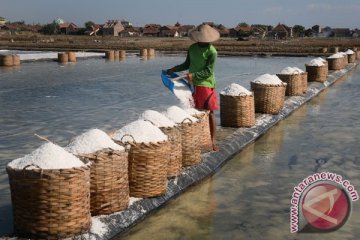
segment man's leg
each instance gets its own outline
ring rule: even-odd
[[[212,143],[213,151],[219,151],[219,148],[216,143],[216,121],[214,111],[210,111],[209,116],[209,121],[210,131]]]

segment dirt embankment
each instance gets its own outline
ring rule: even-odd
[[[16,35],[14,36],[0,36],[0,49],[37,50],[53,50],[57,51],[68,50],[97,51],[105,51],[109,49],[138,50],[144,48],[154,48],[159,51],[186,51],[188,47],[192,42],[187,38],[173,38],[141,37],[133,38],[127,37],[77,36],[71,36],[59,35],[55,36],[33,35]],[[250,54],[281,54],[281,53],[298,55],[315,54],[328,54],[333,51],[333,47],[338,47],[340,51],[350,48],[356,47],[360,49],[360,38],[348,38],[344,39],[336,38],[300,38],[288,40],[261,40],[239,41],[229,38],[222,38],[214,44],[220,53],[227,54]]]

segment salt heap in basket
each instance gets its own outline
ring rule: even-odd
[[[355,52],[353,50],[349,49],[345,52],[347,54],[348,62],[349,63],[354,63],[356,61],[356,57],[357,57]]]
[[[9,163],[8,166],[14,169],[22,169],[26,167],[29,169],[41,168],[42,169],[69,169],[75,167],[80,167],[85,166],[84,162],[83,162],[75,156],[67,151],[61,147],[51,142],[47,142],[31,153],[21,158],[16,159]]]
[[[185,122],[189,123],[190,122],[197,122],[198,120],[183,109],[177,106],[171,106],[163,113],[165,116],[174,122],[178,124]]]
[[[89,190],[90,171],[89,166],[73,155],[54,143],[47,142],[28,155],[14,160],[8,164],[6,169],[9,177],[14,220],[14,227],[19,235],[26,238],[56,239],[60,236],[69,238],[76,234],[88,231],[91,224]]]
[[[129,203],[128,170],[128,154],[123,147],[117,144],[103,131],[99,129],[92,129],[76,137],[66,148],[70,152],[93,163],[90,169],[91,176],[90,185],[90,201],[91,213],[94,217],[96,215],[109,214],[126,209]]]
[[[179,125],[180,130],[181,134],[182,144],[182,166],[190,166],[198,164],[201,160],[201,136],[200,132],[202,129],[198,119],[192,116],[184,110],[177,106],[170,106],[163,114]]]
[[[251,82],[251,88],[254,93],[255,107],[255,112],[271,114],[278,114],[283,107],[285,99],[286,83],[282,82],[276,75],[267,74],[263,74]]]
[[[327,58],[328,64],[328,69],[331,70],[339,70],[344,68],[347,63],[347,56],[345,53],[341,52],[340,52],[332,55]],[[345,60],[345,55],[346,55],[346,59]]]
[[[319,57],[314,59],[313,59],[305,65],[306,69],[306,71],[308,74],[308,81],[314,81],[321,82],[325,82],[327,79],[328,74],[328,70],[327,61]]]
[[[168,136],[170,145],[169,157],[169,161],[167,173],[167,177],[172,177],[176,176],[180,173],[182,166],[182,154],[181,135],[181,131],[177,128],[177,124],[175,123],[164,115],[159,112],[152,110],[147,110],[141,114],[140,119],[147,121],[149,121],[153,124],[158,127]]]
[[[111,137],[117,142],[124,144],[130,144],[129,157],[129,180],[130,196],[139,198],[148,197],[153,197],[162,195],[166,192],[167,184],[167,170],[169,158],[169,146],[168,137],[157,127],[148,121],[140,120],[136,120],[114,132]]]
[[[281,79],[281,80],[287,84],[286,89],[285,95],[288,96],[297,96],[301,95],[306,92],[307,88],[307,73],[297,67],[289,67],[291,66],[283,68],[280,73],[275,75]]]
[[[240,85],[235,83],[232,83],[220,92],[220,113],[221,125],[227,127],[252,127],[255,123],[255,117],[254,98],[253,93]]]

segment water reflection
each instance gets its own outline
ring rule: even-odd
[[[214,176],[172,201],[165,207],[146,219],[123,236],[124,239],[142,239],[152,237],[159,239],[322,239],[330,240],[335,239],[357,239],[360,233],[360,212],[358,202],[354,203],[352,215],[346,224],[335,232],[324,234],[291,234],[289,228],[289,212],[291,195],[295,186],[306,177],[314,172],[329,171],[337,173],[348,179],[360,191],[360,179],[358,175],[360,168],[360,150],[357,144],[360,140],[360,128],[353,121],[360,118],[360,112],[354,109],[360,108],[360,97],[358,93],[360,86],[360,71],[356,70],[349,78],[320,93],[318,97],[292,114],[273,128],[256,142],[248,146],[239,154],[220,169]],[[214,207],[207,209],[209,205]]]

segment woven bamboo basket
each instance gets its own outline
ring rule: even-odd
[[[209,115],[210,114],[209,111],[201,111],[201,114],[196,114],[192,116],[196,118],[199,120],[200,129],[199,133],[200,143],[200,148],[202,153],[204,153],[209,152],[213,150],[211,136],[210,130]]]
[[[81,167],[68,169],[48,170],[38,168],[32,169],[25,168],[21,170],[8,167],[6,168],[9,178],[13,211],[15,233],[21,237],[41,239],[56,239],[70,237],[76,234],[87,232],[90,228],[91,223],[90,206],[90,167],[88,165]]]
[[[338,53],[339,51],[339,47],[332,47],[331,50],[332,53]]]
[[[315,66],[305,65],[306,69],[306,71],[308,74],[308,81],[325,82],[327,79],[328,71],[328,67],[327,65],[319,66]]]
[[[105,214],[109,214],[126,209],[129,203],[129,192],[128,169],[128,153],[124,151],[115,151],[111,149],[104,149],[91,154],[85,154],[78,157],[89,161],[92,163],[90,169],[90,211],[93,216]]]
[[[11,55],[0,55],[0,65],[3,66],[9,67],[13,66],[13,56]]]
[[[124,50],[120,50],[119,55],[119,57],[123,59],[124,58],[126,58],[126,51]]]
[[[66,53],[58,53],[58,61],[59,63],[63,63],[63,64],[68,62],[68,54]]]
[[[108,50],[110,51],[106,51],[105,54],[105,58],[108,60],[114,60],[115,56],[115,54],[114,50]]]
[[[348,63],[354,63],[356,60],[356,55],[354,54],[348,54]]]
[[[167,185],[167,174],[169,158],[169,141],[165,141],[156,143],[147,143],[125,142],[112,139],[117,143],[123,145],[130,145],[128,160],[129,188],[131,198],[132,197],[144,198],[160,196],[166,193]],[[129,135],[123,135],[127,136],[133,137]]]
[[[298,72],[294,74],[276,74],[283,82],[287,83],[285,95],[288,96],[298,96],[303,95],[304,91],[304,86],[303,86],[305,81],[304,80],[303,75],[302,75]],[[305,90],[307,87],[307,80],[306,83]]]
[[[76,52],[69,51],[68,53],[67,51],[68,57],[68,61],[71,62],[76,62],[77,60],[76,56]]]
[[[328,58],[326,59],[328,63],[328,70],[338,70],[343,69],[344,65],[344,61],[343,58]]]
[[[141,49],[140,52],[140,56],[144,57],[148,55],[148,53],[147,49]]]
[[[255,107],[255,112],[269,114],[278,114],[281,110],[283,108],[285,99],[286,83],[284,83],[277,85],[266,85],[253,82],[251,82],[251,89],[254,93]]]
[[[360,51],[356,51],[356,59],[360,59]]]
[[[254,97],[253,95],[241,96],[232,96],[220,94],[220,112],[221,126],[228,127],[251,127],[255,125],[255,108]]]
[[[346,54],[343,58],[344,63],[342,64],[344,64],[343,67],[344,69],[349,62],[348,59],[348,55]]]
[[[161,130],[168,136],[169,140],[170,147],[169,154],[169,160],[167,170],[167,176],[169,177],[173,177],[179,175],[180,172],[182,167],[182,146],[181,133],[179,129],[175,127],[170,128],[160,127]]]
[[[114,58],[118,60],[120,58],[120,54],[119,50],[114,50]]]
[[[182,143],[182,164],[184,167],[188,166],[192,166],[197,164],[201,162],[201,143],[200,136],[199,132],[201,131],[201,127],[200,122],[193,123],[190,119],[184,119],[184,120],[180,125],[179,129],[180,128]],[[188,120],[191,122],[186,122],[184,121]]]
[[[20,56],[15,54],[13,56],[12,54],[13,60],[13,66],[20,66],[21,62],[20,60]]]
[[[150,56],[155,56],[155,49],[152,48],[148,48],[147,51],[147,55]]]
[[[308,74],[306,71],[301,73],[300,74],[302,78],[303,93],[305,94],[307,92],[308,84]]]

